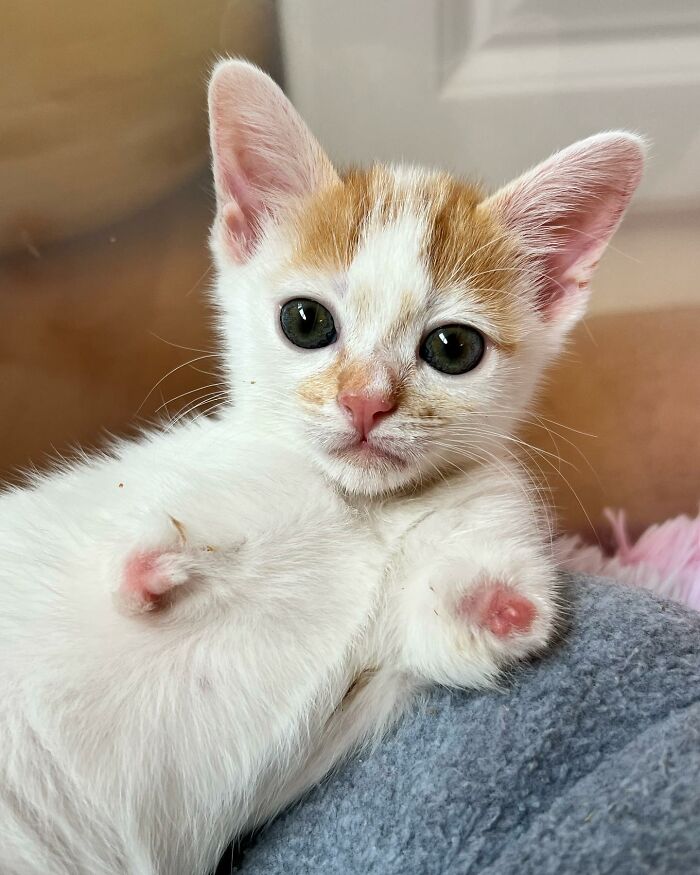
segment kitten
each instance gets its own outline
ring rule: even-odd
[[[0,499],[0,624],[0,870],[7,875],[35,873],[207,873],[229,839],[300,794],[358,744],[377,737],[426,683],[487,687],[512,663],[545,647],[556,626],[560,606],[546,523],[514,454],[516,428],[529,410],[537,380],[584,309],[591,274],[641,177],[641,140],[627,133],[600,134],[562,151],[494,195],[442,173],[402,167],[377,167],[340,176],[275,83],[248,63],[227,61],[217,66],[210,87],[210,114],[217,211],[210,242],[218,270],[216,298],[233,404],[214,419],[199,419],[49,475]]]

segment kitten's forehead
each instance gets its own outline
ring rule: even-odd
[[[346,272],[347,300],[346,309],[353,314],[354,344],[366,346],[367,353],[391,340],[399,340],[426,310],[432,287],[431,279],[422,254],[426,228],[426,216],[421,213],[408,210],[388,221],[371,226],[362,234],[354,257]]]
[[[477,302],[497,327],[505,343],[515,342],[517,317],[513,311],[512,279],[516,261],[515,243],[494,217],[482,206],[483,192],[478,187],[443,174],[413,168],[376,166],[366,171],[352,170],[336,184],[316,193],[303,207],[296,218],[294,260],[298,267],[344,274],[347,282],[348,303],[363,321],[373,311],[375,322],[394,332],[432,303],[439,304],[441,296],[456,295]]]

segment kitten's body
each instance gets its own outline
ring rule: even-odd
[[[235,403],[220,415],[120,447],[113,458],[90,461],[0,499],[0,739],[0,871],[13,875],[36,873],[205,873],[229,838],[296,796],[357,744],[377,735],[426,682],[480,687],[494,682],[504,665],[541,649],[551,637],[558,611],[555,573],[540,512],[509,449],[514,424],[524,416],[538,376],[582,308],[584,286],[639,177],[639,144],[625,134],[594,139],[563,153],[492,199],[441,174],[382,168],[340,179],[277,88],[246,64],[221,65],[211,89],[214,163],[219,207],[212,242],[220,273],[217,296]],[[427,330],[458,322],[487,339],[477,364],[448,377],[416,353]],[[279,306],[295,297],[321,302],[338,325],[335,334],[304,351],[282,336]]]
[[[522,554],[496,560],[488,531],[507,522],[502,515],[492,520],[479,503],[512,512],[509,539],[533,543],[527,504],[504,485],[502,470],[483,469],[470,485],[456,481],[410,497],[352,507],[288,445],[235,438],[241,424],[232,413],[220,420],[199,420],[173,433],[122,446],[116,455],[42,480],[36,487],[0,498],[0,539],[4,548],[0,626],[0,735],[6,755],[0,762],[0,870],[4,873],[181,873],[206,872],[233,834],[266,817],[321,776],[355,744],[381,731],[426,679],[477,686],[489,682],[500,662],[490,652],[464,661],[458,647],[470,648],[470,632],[453,614],[467,548],[477,574],[490,567],[525,580]],[[131,553],[141,548],[171,550],[189,567],[189,580],[166,607],[135,616],[117,609],[114,596]],[[531,554],[533,585],[548,610],[552,583],[544,555]],[[368,668],[371,672],[341,710],[337,706],[354,679]],[[547,638],[552,616],[523,647],[523,653]],[[472,530],[463,530],[465,512],[472,506]],[[519,654],[504,652],[505,662]]]

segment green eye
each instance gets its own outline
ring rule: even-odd
[[[305,349],[317,349],[334,343],[337,338],[337,333],[332,315],[329,310],[316,301],[301,298],[290,300],[282,306],[280,314],[280,322],[282,330],[291,343]]]
[[[483,357],[485,350],[485,342],[482,334],[472,327],[458,324],[451,324],[435,329],[426,336],[420,347],[419,354],[432,368],[446,374],[455,375],[466,373],[476,367]]]

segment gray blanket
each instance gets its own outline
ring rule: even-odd
[[[700,615],[619,585],[580,578],[570,580],[573,606],[570,629],[548,657],[520,670],[507,691],[483,693],[436,690],[420,708],[406,718],[374,754],[354,759],[241,850],[239,861],[223,860],[219,872],[241,871],[249,875],[308,875],[365,875],[481,873],[491,875],[565,873],[614,873],[620,875],[700,873]]]

